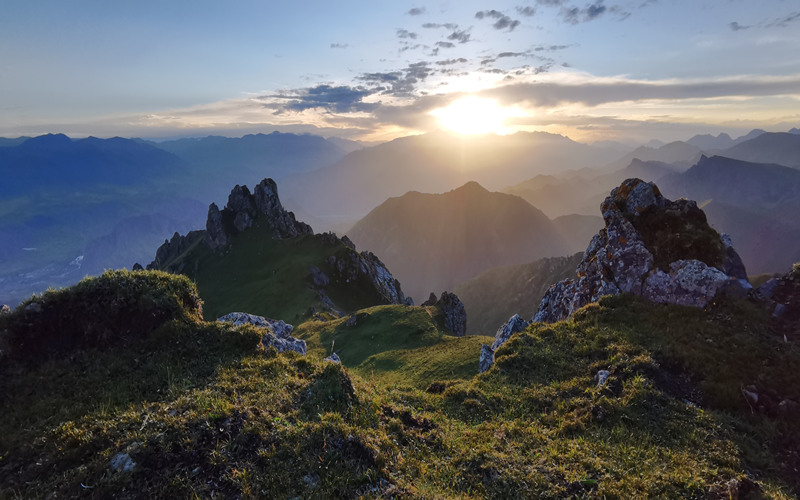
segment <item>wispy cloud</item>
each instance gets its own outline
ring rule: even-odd
[[[742,25],[737,22],[731,22],[730,24],[729,22],[729,26],[733,31],[737,31],[746,30],[752,27],[748,25]]]
[[[517,5],[516,10],[520,15],[527,17],[531,17],[535,15],[537,10],[533,7],[529,6],[518,6]]]
[[[416,16],[424,14],[426,12],[426,8],[424,7],[415,7],[406,12],[407,15]]]
[[[429,23],[431,22],[422,24],[422,27],[426,29],[432,29],[445,28],[449,30],[454,30],[458,28],[458,24],[452,23]]]
[[[457,30],[452,32],[447,38],[448,40],[452,40],[462,44],[469,42],[471,36],[467,29],[465,30]]]
[[[355,87],[343,85],[339,86],[333,86],[325,84],[315,86],[272,95],[262,96],[263,106],[274,110],[277,115],[289,111],[302,111],[312,109],[319,109],[331,112],[340,113],[367,112],[375,109],[376,104],[363,102],[364,98],[374,93],[376,91],[362,87]]]
[[[411,32],[405,29],[397,29],[396,32],[398,38],[405,39],[416,39],[418,35],[416,34],[418,33]]]
[[[331,43],[330,46],[330,48],[337,49],[344,49],[350,46],[346,43]]]
[[[800,11],[794,12],[776,19],[770,22],[765,25],[766,28],[783,28],[787,27],[791,24],[800,21]]]

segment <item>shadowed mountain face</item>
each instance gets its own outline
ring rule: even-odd
[[[800,135],[792,133],[764,133],[750,140],[743,142],[728,149],[721,153],[726,157],[753,162],[766,163],[774,163],[794,168],[800,169]]]
[[[412,297],[421,300],[431,292],[447,290],[478,273],[496,266],[523,263],[543,257],[569,254],[568,246],[553,223],[540,211],[519,197],[488,191],[474,181],[445,194],[426,194],[411,192],[397,198],[391,198],[376,208],[354,226],[347,234],[360,248],[369,250],[380,256]]]
[[[620,155],[614,150],[577,143],[563,136],[543,133],[519,133],[509,136],[483,136],[468,139],[444,133],[434,133],[403,138],[382,145],[352,153],[332,167],[290,178],[285,183],[286,198],[294,200],[305,212],[318,217],[348,217],[356,221],[388,198],[400,196],[409,191],[432,192],[444,192],[473,180],[490,189],[499,189],[539,174],[588,167],[600,167]]]

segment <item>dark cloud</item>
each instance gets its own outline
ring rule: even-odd
[[[470,40],[470,33],[466,30],[456,30],[450,34],[447,38],[448,40],[452,40],[456,41],[461,44],[466,43]]]
[[[565,2],[565,0],[536,0],[537,5],[541,5],[553,7],[562,6]]]
[[[438,23],[425,23],[421,26],[426,29],[430,29],[445,28],[449,30],[455,30],[458,28],[458,24],[452,23],[446,23],[442,24]]]
[[[407,15],[416,16],[425,13],[426,9],[425,7],[420,7],[416,8],[413,8],[406,12]]]
[[[401,42],[402,44],[399,50],[401,53],[406,51],[413,50],[426,47],[425,45],[421,44],[410,44],[406,42]]]
[[[376,92],[361,86],[356,87],[346,86],[333,86],[324,84],[313,87],[290,91],[286,93],[264,97],[274,101],[274,103],[264,104],[264,106],[274,109],[277,115],[287,111],[302,111],[310,109],[321,109],[337,113],[362,112],[372,111],[378,104],[362,102],[364,98]]]
[[[774,21],[769,23],[764,27],[769,28],[777,27],[782,28],[786,27],[791,23],[800,21],[800,11],[798,11],[774,20]]]
[[[416,39],[418,35],[405,29],[397,29],[396,32],[398,38],[405,39]]]
[[[532,49],[533,51],[538,52],[551,52],[565,49],[571,47],[571,45],[550,45],[548,46],[538,46]]]
[[[530,17],[534,16],[536,12],[534,7],[527,6],[523,7],[517,6],[516,11],[521,15],[526,17]]]
[[[423,61],[410,64],[402,70],[382,73],[364,73],[355,79],[366,84],[374,91],[386,95],[390,95],[406,97],[414,96],[418,83],[422,82],[435,72],[430,66],[428,62]]]
[[[330,46],[330,48],[339,49],[343,49],[348,47],[350,45],[346,43],[331,43]]]
[[[443,66],[456,64],[461,63],[467,63],[468,61],[467,59],[463,58],[458,58],[456,59],[450,59],[438,61],[435,62],[436,66],[437,65]]]
[[[570,24],[577,24],[581,22],[589,22],[598,18],[607,13],[613,13],[621,20],[627,19],[631,14],[617,5],[609,7],[604,5],[604,0],[595,0],[595,2],[587,5],[583,8],[563,6],[561,10],[560,15],[563,21]]]
[[[487,10],[485,11],[480,11],[475,14],[475,18],[480,19],[488,18],[497,20],[493,24],[494,28],[499,30],[508,29],[509,32],[514,30],[520,23],[520,22],[509,17],[496,10]]]
[[[728,24],[730,25],[729,26],[733,31],[737,31],[749,29],[752,26],[746,25],[742,25],[737,22],[732,22]]]
[[[435,44],[437,47],[446,48],[452,48],[456,45],[450,42],[444,42],[440,41]]]

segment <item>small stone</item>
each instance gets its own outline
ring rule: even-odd
[[[491,346],[492,351],[496,351],[501,346],[514,334],[524,330],[530,324],[524,320],[517,314],[515,314],[504,324],[497,330],[494,341]]]
[[[341,360],[337,353],[333,352],[330,356],[326,357],[323,361],[331,362],[339,364],[341,364]]]
[[[599,370],[594,377],[594,380],[598,381],[597,382],[597,386],[600,387],[606,384],[607,381],[611,373],[607,370]]]
[[[303,479],[307,487],[311,490],[315,490],[319,487],[320,479],[319,475],[315,473],[304,475]]]
[[[112,470],[118,472],[129,472],[135,468],[136,464],[127,453],[119,453],[113,457],[110,464]]]

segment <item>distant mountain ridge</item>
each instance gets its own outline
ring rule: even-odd
[[[427,297],[429,292],[448,290],[457,284],[487,269],[498,266],[529,262],[538,258],[570,254],[568,245],[559,233],[557,227],[542,212],[519,197],[487,190],[476,182],[470,182],[454,190],[440,194],[407,193],[401,197],[391,198],[373,210],[348,232],[348,237],[361,248],[367,249],[379,255],[403,284],[406,291],[417,299]]]

